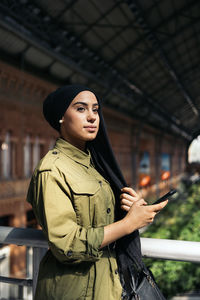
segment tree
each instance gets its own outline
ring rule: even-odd
[[[177,198],[169,202],[167,206],[156,218],[155,222],[149,226],[146,232],[142,234],[143,237],[147,237],[165,239],[171,239],[192,241],[196,241],[200,242],[200,183],[189,187],[188,191],[183,191],[179,193]],[[166,297],[167,299],[179,293],[200,289],[200,285],[199,281],[200,275],[200,269],[198,264],[193,263],[145,259],[146,264],[148,265],[153,273],[160,288]]]

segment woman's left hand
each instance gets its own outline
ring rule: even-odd
[[[122,193],[120,196],[121,202],[121,209],[126,210],[124,211],[129,211],[129,210],[133,203],[141,199],[140,195],[133,190],[133,189],[129,187],[125,187],[121,189]]]

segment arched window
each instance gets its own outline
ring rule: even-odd
[[[11,157],[11,137],[10,132],[7,132],[5,136],[5,138],[2,144],[1,145],[1,159],[2,173],[2,177],[5,179],[9,179],[11,176],[11,168],[12,164]]]
[[[148,151],[144,151],[140,153],[139,170],[139,185],[141,188],[149,186],[151,182],[150,171],[150,156]]]
[[[53,149],[55,145],[55,140],[53,139],[51,139],[49,145],[49,150]]]
[[[166,180],[170,178],[171,176],[171,158],[170,154],[166,153],[162,153],[161,156],[161,180]]]
[[[24,147],[24,175],[25,177],[29,177],[31,174],[31,148],[30,137],[31,136],[27,135],[25,140]]]
[[[34,170],[38,163],[40,159],[40,147],[39,140],[38,136],[36,136],[35,141],[33,147],[33,170]]]

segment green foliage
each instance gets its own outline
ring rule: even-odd
[[[170,201],[163,211],[158,214],[155,221],[141,236],[146,237],[165,239],[185,240],[190,241],[196,241],[200,242],[200,185],[194,185],[189,188],[187,192],[180,192],[174,201]],[[198,264],[193,263],[157,260],[145,259],[145,263],[150,267],[155,277],[158,284],[162,291],[168,299],[176,294],[194,290],[200,289],[199,279],[200,277],[200,269]]]

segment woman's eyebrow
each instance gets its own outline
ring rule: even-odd
[[[79,104],[87,106],[88,104],[84,102],[79,101],[77,102],[76,102],[72,105],[74,106],[78,104]]]
[[[72,105],[74,106],[78,104],[85,105],[83,106],[87,106],[89,105],[85,102],[77,101],[79,102],[76,102]],[[91,106],[99,106],[99,104],[97,103],[95,103]]]

